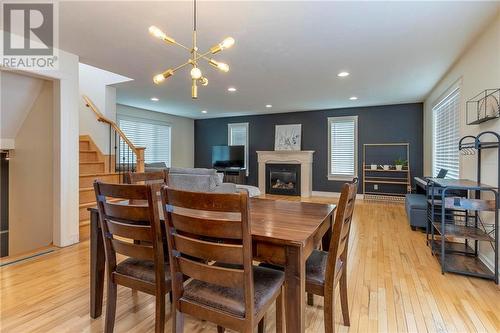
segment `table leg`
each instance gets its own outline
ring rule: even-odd
[[[286,251],[285,280],[285,305],[286,327],[286,332],[299,333],[305,332],[305,260],[303,254],[303,250],[301,247],[287,246]]]
[[[334,217],[332,213],[329,217],[330,221],[330,226],[327,232],[323,235],[322,242],[322,247],[323,251],[329,251],[330,244],[332,235],[334,221]]]
[[[91,318],[98,318],[102,313],[104,280],[105,266],[105,258],[104,247],[101,230],[99,226],[99,217],[97,211],[91,211],[90,228],[90,314]]]

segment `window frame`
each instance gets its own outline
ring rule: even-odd
[[[436,161],[436,135],[437,137],[436,128],[436,115],[435,113],[438,107],[439,107],[452,95],[456,93],[458,94],[458,105],[457,116],[458,120],[457,131],[458,131],[457,140],[456,145],[457,143],[458,165],[457,164],[458,173],[457,178],[460,178],[461,174],[461,161],[460,153],[458,150],[458,141],[461,135],[462,97],[462,80],[461,78],[452,84],[436,99],[432,105],[431,110],[431,121],[432,125],[431,132],[432,130],[431,159],[431,172],[433,177],[437,175],[438,171],[435,167]]]
[[[328,117],[328,128],[327,126],[328,134],[328,165],[327,176],[328,180],[337,181],[352,181],[356,177],[358,177],[358,166],[359,162],[358,147],[359,143],[358,130],[358,115],[354,116],[342,116]],[[331,171],[332,150],[331,143],[331,129],[332,123],[342,121],[347,120],[354,120],[354,175],[332,174]]]
[[[137,122],[140,122],[148,124],[163,126],[169,127],[168,140],[169,147],[168,148],[168,162],[167,168],[173,167],[172,166],[172,132],[173,128],[172,123],[165,121],[153,119],[142,117],[126,115],[117,113],[116,116],[118,129],[119,127],[121,131],[120,122],[122,120]]]
[[[228,146],[232,146],[232,128],[235,127],[239,127],[244,126],[246,131],[246,135],[245,152],[245,157],[244,166],[246,171],[246,175],[248,178],[249,174],[249,123],[247,122],[243,122],[241,123],[228,123]]]

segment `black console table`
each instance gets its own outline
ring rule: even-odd
[[[216,168],[217,172],[223,173],[224,175],[224,182],[230,183],[241,184],[246,184],[246,169],[240,168]]]

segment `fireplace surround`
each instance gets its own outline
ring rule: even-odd
[[[258,185],[261,193],[266,193],[266,165],[271,164],[293,164],[300,168],[300,180],[298,181],[300,184],[299,191],[301,197],[310,197],[312,192],[312,167],[314,151],[307,151],[304,150],[300,151],[257,151],[258,159]]]

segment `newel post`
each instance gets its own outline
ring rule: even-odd
[[[136,172],[144,172],[145,170],[145,162],[144,157],[145,147],[136,147]]]

